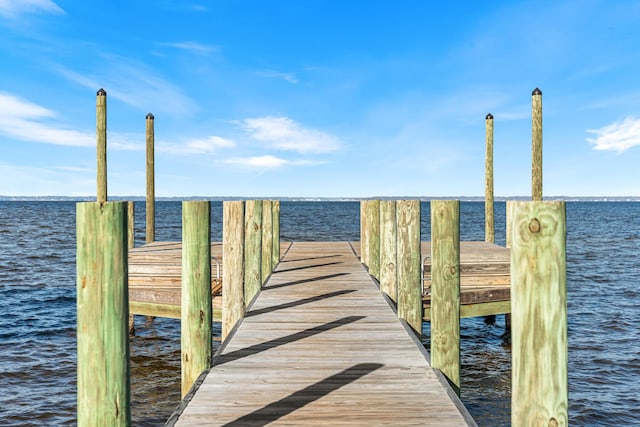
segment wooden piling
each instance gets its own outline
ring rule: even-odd
[[[96,106],[96,125],[97,147],[97,201],[102,203],[107,200],[107,113],[107,92],[102,88],[97,91]]]
[[[397,302],[397,232],[396,209],[396,202],[391,200],[380,201],[380,289],[384,292],[395,302]]]
[[[369,227],[367,221],[367,216],[369,200],[361,200],[360,203],[360,260],[362,264],[368,267],[369,263],[368,257],[369,241]]]
[[[244,285],[244,292],[246,303],[250,302],[256,294],[260,291],[262,283],[261,275],[262,269],[262,216],[263,202],[260,200],[247,200],[245,203],[245,227],[244,266],[245,270]]]
[[[431,366],[443,372],[458,394],[460,389],[460,233],[460,205],[458,200],[448,201],[431,200],[431,358]]]
[[[223,259],[224,263],[223,274],[222,315],[222,339],[224,340],[235,325],[244,315],[245,303],[243,292],[244,270],[244,213],[245,207],[243,201],[225,201],[223,205]],[[266,206],[263,201],[263,214]],[[262,259],[266,256],[263,250]]]
[[[566,223],[565,202],[513,202],[512,209],[511,285],[512,325],[512,425],[517,426],[543,425],[568,426],[568,382],[566,259]]]
[[[125,202],[92,203],[78,203],[76,215],[77,228],[77,421],[79,426],[127,426],[131,424],[130,401],[128,309],[128,273],[127,223]]]
[[[367,224],[369,228],[368,237],[369,249],[368,247],[369,274],[378,280],[380,277],[380,200],[372,200],[368,202],[367,219]]]
[[[280,260],[280,201],[275,199],[272,203],[272,223],[273,227],[272,236],[273,245],[272,246],[272,271],[279,262]]]
[[[133,248],[135,245],[135,206],[133,201],[127,201],[127,228],[128,244],[128,248]]]
[[[493,156],[494,132],[494,120],[493,115],[489,113],[486,117],[486,124],[485,122],[486,132],[485,181],[485,241],[495,243],[494,205],[494,179]]]
[[[397,230],[397,262],[398,274],[397,278],[398,292],[398,316],[406,321],[419,337],[422,332],[421,252],[420,229],[420,200],[404,200],[396,202]]]
[[[128,249],[134,248],[135,244],[135,207],[133,201],[127,201],[127,229],[128,245]],[[131,336],[135,335],[135,317],[132,313],[129,316],[128,329],[130,337]]]
[[[536,88],[532,93],[532,201],[541,201],[543,197],[543,193],[542,160],[543,162],[542,153],[542,93],[540,89]]]
[[[210,367],[211,361],[212,333],[211,329],[212,321],[210,220],[210,201],[183,201],[182,206],[182,274],[181,297],[181,334],[182,396],[184,397],[200,374]]]
[[[154,132],[154,116],[151,112],[146,117],[146,242],[149,243],[155,241],[155,176],[154,153],[154,143],[155,139]]]
[[[272,200],[264,200],[262,212],[263,216],[262,221],[262,284],[266,283],[272,272],[273,242],[273,219]]]

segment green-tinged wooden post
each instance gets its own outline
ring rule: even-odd
[[[262,219],[262,283],[264,284],[269,278],[272,272],[273,231],[273,219],[272,200],[263,200]]]
[[[486,124],[485,122],[486,132],[485,181],[485,242],[495,243],[494,205],[494,177],[493,156],[494,134],[494,120],[493,115],[489,113],[486,117]]]
[[[361,200],[360,205],[360,259],[362,264],[368,267],[369,263],[368,259],[369,237],[369,228],[367,220],[367,216],[369,200]]]
[[[272,235],[273,239],[272,256],[272,270],[280,261],[280,201],[275,199],[272,203],[272,219],[273,231]]]
[[[77,258],[76,262],[77,276],[77,418],[78,426],[127,426],[131,424],[130,401],[128,311],[128,265],[126,204],[122,202],[95,203],[77,203]]]
[[[397,233],[396,210],[396,202],[391,200],[380,201],[380,289],[384,292],[395,302],[397,302]]]
[[[133,201],[127,201],[127,227],[128,247],[129,249],[134,248],[135,244],[135,207]],[[135,316],[130,313],[129,318],[128,327],[130,337],[131,336],[135,335]]]
[[[460,389],[460,217],[460,205],[458,201],[431,200],[431,273],[432,277],[431,286],[431,366],[443,372],[459,395]]]
[[[245,308],[244,289],[243,285],[244,279],[244,217],[245,207],[242,201],[228,201],[223,203],[223,259],[224,263],[223,274],[222,313],[222,340],[226,338],[237,322],[243,317]],[[263,212],[265,207],[263,203]]]
[[[212,306],[211,283],[210,201],[183,201],[182,206],[182,273],[181,296],[181,334],[182,396],[184,397],[200,374],[210,367],[212,354]]]
[[[371,200],[368,205],[367,220],[369,231],[368,230],[369,238],[368,240],[369,244],[368,252],[369,268],[369,273],[375,278],[379,280],[380,274],[380,200]]]
[[[154,134],[154,116],[151,112],[146,117],[146,242],[149,243],[155,241],[155,175],[154,152],[154,143],[155,139]]]
[[[543,138],[542,123],[542,93],[540,89],[536,88],[532,93],[532,201],[541,201],[543,197],[543,183],[542,164],[543,160],[542,155],[542,142]]]
[[[97,147],[97,202],[105,202],[107,199],[107,92],[102,88],[97,91],[96,106],[96,125]]]
[[[513,216],[513,201],[508,200],[506,203],[506,247],[511,249],[511,232],[512,224],[511,219]],[[505,322],[505,332],[510,338],[511,330],[511,314],[506,312],[504,316]]]
[[[568,426],[568,381],[566,255],[566,215],[564,202],[551,202],[514,202],[512,208],[511,286],[512,326],[512,426]]]
[[[397,278],[398,292],[398,316],[406,321],[419,337],[422,333],[422,315],[421,256],[420,225],[420,200],[404,200],[396,202],[397,230],[397,262],[398,274]]]
[[[135,206],[133,201],[127,201],[127,226],[128,246],[129,250],[135,246]]]
[[[262,283],[262,277],[261,273],[262,269],[262,216],[263,202],[260,200],[247,200],[245,203],[245,227],[244,266],[245,270],[244,285],[244,294],[246,302],[249,303],[260,290]]]

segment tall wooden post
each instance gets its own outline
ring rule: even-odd
[[[210,367],[212,354],[212,306],[211,283],[210,201],[183,201],[182,206],[182,267],[181,304],[181,336],[182,396],[184,397],[200,374]]]
[[[272,270],[280,261],[280,201],[275,199],[272,203],[272,223],[273,227],[272,238],[273,242],[272,251]]]
[[[96,124],[97,146],[97,201],[102,203],[107,200],[107,92],[102,88],[97,91],[96,108]]]
[[[223,203],[223,259],[224,263],[223,274],[222,311],[222,340],[226,338],[235,325],[244,316],[245,304],[243,292],[244,270],[244,213],[245,207],[243,201],[228,201]],[[263,203],[263,213],[265,208]],[[265,255],[263,251],[263,260]]]
[[[397,236],[398,298],[398,316],[406,321],[419,337],[422,333],[422,319],[421,264],[420,217],[420,200],[404,200],[396,202],[397,212]]]
[[[128,248],[133,248],[135,245],[135,206],[133,201],[127,201],[127,228],[128,244]]]
[[[135,244],[135,207],[133,201],[127,201],[127,229],[128,245],[128,249],[134,248]],[[135,335],[135,316],[130,313],[128,327],[130,337],[131,336]]]
[[[492,243],[495,242],[494,205],[494,179],[493,156],[494,132],[494,121],[493,115],[489,113],[486,117],[486,144],[485,183],[485,241]]]
[[[368,235],[368,241],[369,245],[368,252],[368,266],[370,275],[379,280],[380,276],[380,200],[372,200],[368,202],[367,219],[367,224],[369,228]]]
[[[154,133],[154,116],[151,112],[146,117],[146,242],[149,243],[155,241],[155,187],[154,142],[155,138]]]
[[[245,203],[245,227],[244,266],[245,270],[244,285],[244,293],[246,302],[249,303],[253,298],[261,289],[262,281],[262,218],[263,202],[260,200],[247,200]]]
[[[273,231],[273,219],[272,200],[263,200],[262,219],[262,281],[264,285],[270,276],[272,271]]]
[[[431,367],[440,369],[448,379],[458,394],[460,389],[460,234],[460,206],[459,201],[445,201],[431,200],[431,272],[432,276],[431,291]]]
[[[512,206],[511,288],[512,308],[512,426],[531,426],[535,425],[568,426],[568,383],[566,256],[566,223],[565,202],[514,202]]]
[[[540,89],[536,88],[532,93],[532,201],[541,201],[543,197],[542,159],[542,93]]]
[[[396,202],[391,200],[380,201],[380,289],[384,292],[395,302],[397,302],[397,232],[396,209]]]
[[[367,215],[369,200],[361,200],[360,203],[360,260],[362,264],[368,267],[369,265],[368,253],[369,245],[369,228]]]
[[[127,426],[131,424],[130,401],[128,311],[128,293],[127,220],[125,202],[95,203],[77,203],[77,263],[77,418],[79,426]]]

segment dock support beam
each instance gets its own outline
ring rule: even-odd
[[[272,203],[272,226],[273,224],[272,239],[273,243],[272,248],[272,271],[280,261],[280,201],[275,199]]]
[[[432,276],[431,291],[431,366],[443,372],[459,395],[460,389],[460,235],[460,206],[459,201],[443,201],[431,200],[431,207],[431,272]]]
[[[380,201],[380,289],[386,294],[395,302],[397,302],[397,233],[396,208],[396,202],[389,200]]]
[[[124,202],[92,203],[77,203],[76,219],[77,223],[77,416],[78,426],[127,426],[131,424],[130,401],[128,312],[128,264],[126,207]]]
[[[262,218],[263,202],[260,200],[247,200],[245,203],[245,233],[244,237],[245,241],[244,254],[245,263],[244,292],[246,302],[249,303],[260,290],[262,285]]]
[[[146,117],[146,242],[149,243],[155,241],[155,181],[154,148],[154,116],[151,112]]]
[[[494,179],[493,156],[494,132],[494,120],[493,115],[489,113],[486,117],[486,145],[485,168],[485,242],[495,243],[494,203]]]
[[[243,201],[225,201],[223,205],[223,260],[224,264],[223,273],[222,314],[222,341],[226,338],[235,325],[244,316],[245,302],[243,293],[244,269],[244,217],[245,207]],[[262,258],[266,256],[263,251]],[[265,208],[263,202],[263,214]]]
[[[418,336],[422,336],[422,295],[420,221],[420,200],[404,200],[397,202],[397,242],[398,292],[398,316],[406,321]]]
[[[133,201],[127,201],[127,229],[128,245],[128,249],[134,248],[135,244],[135,206]],[[129,316],[129,326],[128,324],[129,335],[131,336],[135,335],[135,317],[132,313]]]
[[[512,337],[512,426],[544,425],[568,426],[568,375],[566,261],[566,223],[565,202],[514,202],[510,204],[511,231]]]
[[[182,205],[182,257],[181,334],[182,396],[184,397],[200,374],[210,367],[212,354],[212,308],[211,285],[211,251],[210,228],[210,201],[184,201]]]
[[[107,92],[102,88],[98,90],[96,100],[96,127],[97,149],[97,202],[104,203],[107,199],[107,116]]]
[[[369,231],[369,237],[368,241],[369,245],[368,252],[369,256],[368,263],[369,271],[370,275],[379,280],[380,276],[380,200],[371,200],[368,205],[367,220]]]
[[[369,230],[367,222],[367,218],[368,200],[361,200],[360,203],[360,261],[363,265],[368,266],[368,248],[369,244],[368,242],[369,238],[368,234]]]
[[[272,272],[273,242],[273,219],[272,200],[263,200],[262,219],[262,284],[264,285],[269,278]]]
[[[532,201],[541,201],[543,197],[543,191],[542,164],[543,160],[542,155],[542,93],[540,89],[536,88],[532,93]]]

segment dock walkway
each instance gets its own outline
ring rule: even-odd
[[[355,255],[348,242],[296,242],[291,246],[244,318],[220,349],[209,372],[198,381],[170,422],[178,426],[207,425],[264,425],[270,423],[285,425],[421,425],[455,426],[475,424],[455,395],[443,383],[442,377],[430,368],[423,348],[399,320]]]

